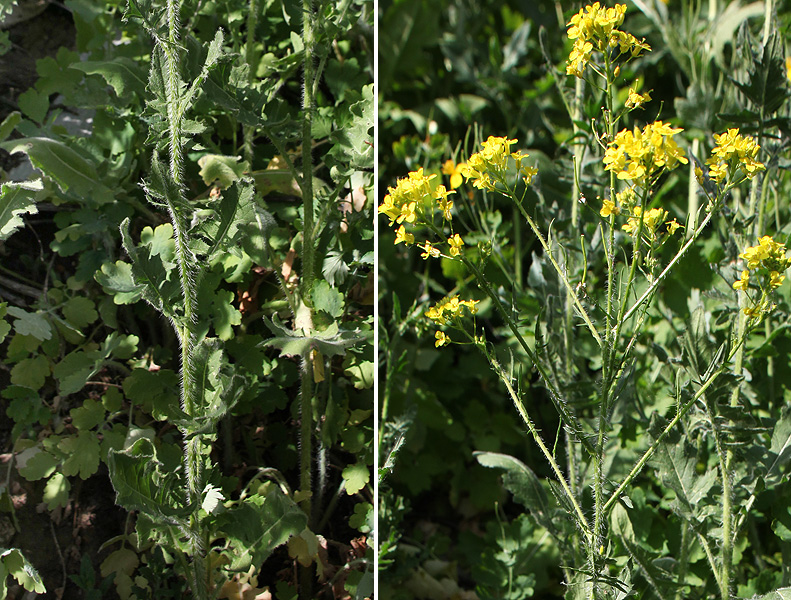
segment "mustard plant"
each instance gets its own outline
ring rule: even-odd
[[[476,453],[480,464],[506,470],[505,484],[558,545],[568,598],[619,598],[635,591],[637,573],[660,598],[688,586],[688,553],[668,567],[656,562],[635,534],[639,512],[629,493],[649,465],[656,467],[662,484],[675,493],[674,513],[680,517],[684,550],[696,543],[703,549],[721,600],[732,598],[736,589],[733,565],[737,535],[758,492],[737,496],[734,486],[740,432],[736,412],[746,402],[740,394],[745,350],[753,334],[771,320],[790,259],[781,238],[756,230],[749,245],[738,235],[729,242],[741,245],[738,258],[721,271],[735,309],[720,311],[717,325],[704,322],[704,304],[690,301],[689,331],[679,335],[682,347],[679,359],[654,357],[648,337],[651,326],[668,316],[662,288],[694,248],[700,247],[712,229],[734,218],[734,201],[748,185],[753,199],[767,170],[761,140],[734,127],[712,136],[710,157],[704,160],[683,148],[684,125],[657,120],[638,126],[639,115],[651,101],[652,90],[640,91],[638,82],[624,80],[630,63],[653,51],[648,43],[623,30],[627,5],[605,8],[598,2],[580,9],[567,23],[567,37],[574,43],[564,70],[577,81],[569,107],[577,133],[587,128],[587,144],[578,141],[573,152],[573,192],[556,225],[550,208],[533,205],[531,192],[541,200],[540,170],[515,139],[490,135],[466,160],[416,169],[389,188],[379,209],[395,232],[394,244],[414,248],[423,260],[460,266],[476,287],[461,295],[464,284],[426,310],[423,316],[434,326],[434,347],[462,344],[476,348],[486,357],[555,478],[543,484],[529,467],[514,457],[488,452]],[[485,222],[475,211],[493,195],[511,201],[541,251],[533,255],[527,288],[522,283],[519,251],[510,265],[496,238],[469,225]],[[524,380],[535,371],[563,426],[554,440],[537,426],[530,400],[534,393]],[[651,371],[664,373],[669,385],[650,388],[665,395],[649,420],[635,412],[635,383]],[[691,189],[690,215],[673,214],[664,183],[682,168],[688,172]],[[773,478],[779,472],[788,440],[788,422],[785,414],[762,451]],[[702,476],[696,474],[692,430],[702,419],[717,460]],[[585,125],[578,124],[586,88],[603,94],[602,110]],[[479,318],[501,320],[510,340],[504,345]],[[621,437],[627,424],[644,432],[646,441],[632,445]],[[566,519],[558,519],[547,498],[547,485]],[[758,216],[758,204],[749,202],[750,218]],[[523,306],[537,307],[536,313],[524,313]],[[648,501],[639,489],[640,505]]]

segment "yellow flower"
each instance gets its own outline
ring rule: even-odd
[[[403,225],[396,231],[396,238],[394,244],[396,245],[403,242],[407,245],[412,245],[415,241],[414,235],[406,232],[405,228]]]
[[[791,83],[791,56],[787,57],[786,57],[785,61],[786,73],[787,78]]]
[[[460,304],[467,307],[471,315],[475,315],[477,312],[477,305],[479,301],[475,300],[468,300],[464,301],[460,301]]]
[[[387,215],[390,220],[389,225],[392,226],[396,219],[400,216],[401,212],[400,207],[396,207],[393,202],[392,196],[389,194],[386,195],[382,204],[378,208],[378,213]]]
[[[425,316],[438,325],[446,325],[453,319],[457,319],[463,317],[464,307],[473,315],[478,311],[476,305],[478,301],[467,300],[461,302],[457,296],[453,296],[444,299],[426,311]]]
[[[462,167],[466,166],[465,163],[454,164],[453,160],[449,159],[442,165],[442,173],[450,176],[450,188],[456,190],[463,182],[462,171],[461,172]]]
[[[439,347],[447,345],[451,342],[450,338],[443,332],[438,329],[435,333],[436,342],[435,340],[435,347]]]
[[[385,197],[383,203],[378,208],[379,214],[386,214],[390,219],[391,227],[394,222],[401,223],[405,221],[413,224],[419,217],[418,211],[422,209],[424,204],[431,201],[431,181],[436,175],[424,176],[422,167],[414,172],[410,172],[407,178],[398,180],[396,187],[388,187],[388,193]]]
[[[639,228],[641,216],[643,222],[642,235],[651,240],[655,239],[658,227],[664,222],[667,216],[667,211],[659,208],[651,209],[644,213],[639,205],[633,208],[633,216],[629,218],[627,223],[621,228],[631,235],[636,234]]]
[[[666,223],[668,234],[673,235],[679,228],[683,227],[678,223],[676,219],[674,217],[673,221],[668,222]]]
[[[626,4],[621,4],[611,8],[602,8],[599,2],[589,5],[573,16],[568,24],[567,34],[569,39],[574,40],[574,45],[567,62],[566,73],[581,78],[594,48],[602,53],[618,46],[619,54],[629,53],[632,57],[636,57],[644,50],[650,50],[649,46],[644,41],[639,41],[632,35],[617,29],[623,22],[626,9]]]
[[[524,181],[526,185],[530,185],[532,183],[533,179],[538,173],[537,167],[532,167],[526,166],[521,168],[521,172]]]
[[[421,254],[421,258],[425,260],[431,257],[436,258],[441,255],[439,249],[435,248],[427,241],[423,246],[417,245],[425,251]]]
[[[778,271],[772,271],[770,274],[770,288],[775,289],[781,285],[785,278],[785,275],[781,275]]]
[[[670,170],[676,167],[678,163],[687,164],[687,160],[673,138],[675,134],[681,132],[682,128],[674,128],[660,120],[647,125],[641,130],[635,127],[633,131],[623,130],[617,134],[606,150],[604,159],[605,169],[615,172],[618,178],[624,180],[632,180],[645,188],[650,177],[664,169]]]
[[[625,107],[632,109],[639,108],[645,103],[651,100],[650,92],[646,92],[645,94],[641,94],[637,93],[634,89],[630,88],[629,91],[628,97],[625,103]]]
[[[582,78],[585,68],[591,57],[594,45],[581,39],[577,39],[569,56],[566,69],[566,74]]]
[[[459,234],[455,234],[454,236],[448,239],[448,243],[450,247],[449,253],[450,251],[451,256],[456,256],[461,253],[461,247],[465,244]]]
[[[452,191],[447,191],[444,185],[439,184],[437,187],[434,194],[434,198],[439,201],[439,207],[443,214],[443,217],[447,220],[452,220],[451,210],[453,206],[453,201],[448,200],[448,195],[456,192]]]
[[[620,214],[620,210],[613,201],[608,199],[603,201],[603,205],[600,211],[600,215],[605,218],[611,215],[616,215]]]
[[[712,150],[712,157],[706,162],[709,167],[709,176],[718,183],[725,181],[729,175],[733,175],[737,170],[741,170],[744,176],[750,179],[766,167],[756,159],[760,148],[752,137],[740,135],[738,128],[733,128],[722,134],[713,136],[717,146]]]
[[[741,274],[741,279],[733,283],[733,289],[747,291],[749,284],[749,270],[743,270]]]

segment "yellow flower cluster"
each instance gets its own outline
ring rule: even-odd
[[[429,308],[426,313],[426,317],[434,322],[438,325],[446,325],[453,320],[464,316],[465,307],[469,313],[474,316],[477,312],[477,305],[479,301],[471,300],[459,300],[458,296],[453,296],[444,299],[434,306]]]
[[[791,266],[791,258],[786,258],[786,251],[785,244],[774,241],[771,236],[763,236],[756,246],[749,247],[739,256],[747,262],[747,268],[741,272],[741,278],[733,284],[733,289],[747,291],[750,284],[751,275],[756,274],[759,278],[758,284],[762,292],[762,298],[759,303],[744,309],[745,314],[752,317],[757,316],[764,312],[769,312],[772,308],[766,299],[767,294],[781,285],[785,278],[784,272]]]
[[[640,131],[636,126],[633,131],[623,130],[618,133],[605,152],[604,162],[606,170],[614,171],[620,180],[631,180],[642,187],[646,187],[651,176],[665,169],[670,170],[676,167],[678,163],[687,164],[687,160],[673,138],[675,134],[681,132],[682,128],[674,128],[660,120],[647,125]]]
[[[511,153],[510,148],[517,140],[510,140],[504,137],[490,136],[482,145],[482,149],[478,152],[471,155],[467,162],[458,166],[460,172],[468,181],[473,180],[474,187],[491,191],[495,189],[495,181],[504,177],[507,171],[509,157],[515,161],[517,170],[529,185],[537,171],[534,167],[522,167],[522,160],[530,156],[519,151]]]
[[[623,22],[626,9],[626,5],[620,4],[612,8],[602,8],[598,1],[592,5],[588,5],[577,14],[573,16],[568,24],[568,38],[575,41],[567,63],[567,74],[582,77],[594,49],[603,52],[608,51],[617,47],[620,55],[628,53],[633,57],[638,56],[643,50],[650,51],[650,47],[644,41],[639,41],[632,35],[617,29]]]
[[[424,176],[422,167],[415,172],[410,172],[407,178],[399,179],[395,188],[389,187],[383,203],[378,209],[379,213],[389,216],[391,227],[394,222],[399,224],[403,222],[414,223],[417,217],[418,210],[422,210],[424,204],[434,198],[438,197],[439,187],[433,193],[431,181],[436,175]],[[444,185],[441,192],[445,192]]]
[[[659,208],[654,208],[643,213],[643,209],[639,206],[635,206],[632,210],[632,214],[622,229],[631,235],[635,235],[638,231],[640,223],[641,215],[643,223],[642,235],[652,242],[658,239],[661,225],[665,225],[667,234],[671,235],[682,226],[674,219],[671,221],[666,221],[668,214],[666,210]]]
[[[436,305],[428,309],[426,313],[426,317],[438,325],[446,325],[455,320],[461,319],[464,315],[464,308],[472,315],[477,314],[477,303],[480,301],[468,300],[460,300],[456,295],[443,300]],[[449,344],[451,340],[444,332],[439,330],[435,332],[435,347],[440,347]]]
[[[441,211],[444,219],[451,220],[452,216],[453,201],[447,197],[455,192],[446,190],[444,185],[433,185],[432,181],[437,175],[424,175],[422,167],[414,172],[410,172],[407,177],[399,180],[395,188],[389,187],[383,202],[378,208],[378,213],[387,215],[390,220],[389,225],[397,224],[401,226],[396,230],[396,237],[395,244],[403,243],[410,245],[415,243],[414,235],[406,231],[404,223],[413,224],[429,209],[432,213],[436,207]]]
[[[740,135],[737,127],[719,135],[715,134],[714,138],[717,145],[712,151],[713,157],[706,161],[709,168],[709,176],[718,183],[725,181],[739,169],[746,178],[750,179],[765,168],[763,164],[755,159],[760,148],[752,137]]]

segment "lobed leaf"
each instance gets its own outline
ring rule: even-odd
[[[100,181],[95,165],[71,147],[55,139],[39,137],[29,137],[0,143],[0,148],[12,154],[23,153],[27,155],[34,167],[53,180],[63,192],[71,192],[88,204],[100,205],[113,201],[114,193]]]

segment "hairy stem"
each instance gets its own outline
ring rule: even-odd
[[[315,247],[312,148],[312,123],[314,99],[314,22],[315,18],[312,0],[302,0],[303,20],[303,36],[304,56],[303,69],[302,176],[300,180],[303,208],[302,280],[300,286],[302,300],[309,306],[314,277],[314,253]],[[313,421],[312,417],[313,381],[312,356],[304,356],[300,396],[301,427],[300,432],[300,488],[305,497],[300,504],[308,518],[308,527],[312,527],[312,447]],[[299,582],[299,600],[308,600],[312,598],[313,568],[300,566]]]

